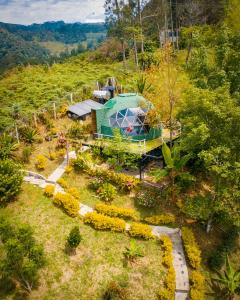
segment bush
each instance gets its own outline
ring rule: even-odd
[[[112,205],[107,205],[100,203],[95,205],[95,210],[99,213],[113,217],[117,217],[129,219],[135,220],[137,219],[137,215],[135,210],[134,209],[126,208],[120,208],[116,206]]]
[[[68,174],[72,172],[73,168],[73,167],[69,165],[65,167],[65,172]]]
[[[79,228],[80,227],[76,226],[74,227],[73,227],[67,239],[67,242],[70,248],[75,249],[80,243],[82,239],[80,233]]]
[[[194,269],[198,269],[200,267],[201,261],[201,252],[198,245],[196,241],[193,233],[191,229],[186,227],[183,227],[182,230],[182,238],[185,250],[190,264]]]
[[[78,189],[74,187],[67,189],[67,191],[66,192],[74,197],[75,199],[80,200],[80,193]]]
[[[47,161],[45,157],[46,156],[40,155],[39,154],[36,158],[36,160],[35,165],[38,170],[44,170],[46,167]]]
[[[100,178],[94,178],[90,181],[89,188],[92,189],[94,191],[96,191],[102,186],[103,182],[104,181]]]
[[[236,248],[239,231],[236,227],[233,227],[228,230],[224,235],[222,244],[215,250],[209,258],[208,261],[209,267],[213,270],[219,270],[224,264],[226,256],[230,253]]]
[[[127,300],[128,298],[128,293],[126,289],[126,288],[121,287],[119,284],[114,281],[113,281],[109,283],[105,292],[102,298],[104,300]]]
[[[151,208],[155,207],[160,199],[159,194],[160,193],[156,193],[156,191],[150,188],[146,188],[146,189],[138,191],[136,195],[136,201],[137,205],[145,207]]]
[[[83,217],[84,223],[92,225],[95,229],[100,230],[109,230],[117,232],[124,232],[126,227],[126,225],[125,221],[118,218],[112,218],[95,212],[92,212],[88,213]]]
[[[129,233],[130,236],[140,238],[147,239],[145,240],[153,239],[154,237],[152,233],[152,230],[150,226],[145,224],[137,223],[133,223],[130,228]]]
[[[68,184],[67,183],[63,178],[59,178],[57,181],[58,184],[64,189],[68,188]]]
[[[175,222],[175,216],[171,214],[164,214],[160,215],[155,215],[150,217],[146,217],[144,220],[146,223],[154,225],[159,225],[170,224]]]
[[[64,149],[59,149],[55,152],[56,154],[59,159],[64,157],[66,153],[66,150]]]
[[[167,271],[166,275],[164,279],[164,285],[158,292],[158,298],[161,300],[174,300],[175,296],[176,278],[175,271],[173,267],[173,260],[172,251],[173,247],[171,239],[167,236],[161,236],[160,239],[161,247],[163,254],[163,263],[167,269]]]
[[[53,161],[54,160],[57,158],[57,153],[52,151],[49,153],[49,159]]]
[[[192,271],[190,278],[190,299],[193,300],[203,300],[205,299],[204,295],[205,285],[205,279],[203,275],[198,271]]]
[[[32,152],[32,148],[31,146],[27,146],[23,148],[22,153],[22,161],[25,163],[29,163],[29,160]]]
[[[54,195],[53,202],[53,203],[60,207],[61,207],[65,210],[67,214],[73,217],[79,216],[78,215],[78,214],[80,207],[79,203],[74,197],[69,194],[58,193]]]
[[[53,197],[55,190],[55,186],[53,185],[47,185],[44,190],[44,195],[46,195],[48,197]]]
[[[13,160],[5,159],[7,160],[2,160],[0,164],[0,204],[8,202],[18,195],[20,193],[23,180],[23,176],[20,170],[22,168],[17,164],[12,161]]]
[[[116,189],[112,184],[108,183],[104,183],[97,191],[98,195],[99,195],[100,199],[106,202],[112,202],[116,195],[117,194]]]

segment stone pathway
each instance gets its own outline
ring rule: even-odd
[[[173,264],[175,271],[176,275],[176,279],[175,300],[185,300],[189,299],[188,295],[189,291],[189,280],[188,271],[187,267],[183,248],[182,244],[181,233],[180,229],[176,228],[171,228],[163,226],[151,226],[153,235],[159,237],[162,235],[167,235],[171,238],[173,245]],[[25,181],[38,186],[45,189],[46,185],[55,185],[55,193],[60,192],[65,193],[63,188],[58,184],[57,185],[57,180],[64,174],[67,163],[67,158],[65,157],[63,162],[47,179],[43,176],[39,174],[29,171],[25,171],[26,176],[24,178]],[[93,212],[94,209],[84,204],[80,204],[80,208],[79,213],[82,216],[89,212]],[[73,151],[69,153],[69,159],[77,157],[74,151]],[[130,224],[126,224],[126,230],[130,230]],[[82,150],[85,151],[86,149]]]

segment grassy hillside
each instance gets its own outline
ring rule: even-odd
[[[127,90],[129,86],[134,86],[134,76],[127,76],[132,79],[127,79],[126,73],[122,68],[122,64],[118,63],[109,64],[105,64],[89,62],[86,56],[81,55],[67,60],[63,64],[58,63],[49,68],[47,65],[39,66],[30,66],[21,68],[17,68],[9,72],[9,74],[0,80],[0,100],[1,110],[0,108],[1,122],[0,127],[2,128],[12,124],[12,117],[13,107],[18,105],[20,115],[24,115],[29,117],[29,113],[34,112],[38,109],[50,105],[53,100],[58,102],[64,97],[72,91],[76,100],[80,100],[91,96],[92,89],[96,88],[96,82],[99,81],[105,83],[108,77],[114,76],[124,85]],[[128,73],[132,73],[130,70]]]

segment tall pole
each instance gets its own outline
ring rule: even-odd
[[[17,124],[15,124],[16,140],[17,138],[18,145],[20,143],[19,134]]]

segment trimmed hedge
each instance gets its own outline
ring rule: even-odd
[[[204,289],[205,291],[205,279],[204,277],[199,271],[195,270],[191,272],[190,279],[190,299],[193,300],[204,300],[205,298],[204,293],[205,295]]]
[[[137,215],[135,210],[134,209],[126,208],[120,208],[116,206],[112,205],[108,205],[100,203],[99,203],[95,205],[95,210],[99,213],[113,217],[117,217],[129,219],[135,220],[137,219]]]
[[[134,223],[130,225],[129,235],[133,237],[142,238],[147,240],[152,239],[154,238],[151,227],[149,225],[138,223]]]
[[[167,271],[166,275],[164,279],[164,287],[161,288],[158,292],[158,298],[161,300],[174,300],[175,296],[176,278],[175,270],[174,269],[173,264],[173,260],[172,251],[173,247],[171,239],[167,236],[160,236],[161,248],[163,252],[163,263],[167,269]]]
[[[96,212],[89,212],[91,213],[87,213],[83,218],[84,223],[93,226],[95,229],[100,230],[110,230],[116,232],[124,232],[126,227],[126,225],[125,221],[118,218],[114,218],[100,214]]]
[[[58,193],[54,195],[53,202],[56,205],[63,208],[66,212],[66,213],[72,217],[76,217],[78,214],[80,207],[79,202],[71,195],[67,193]]]
[[[147,217],[143,220],[147,223],[153,225],[159,225],[170,224],[175,222],[175,216],[171,214],[164,214],[160,215],[156,215],[149,217]]]
[[[59,178],[57,181],[57,182],[61,187],[65,189],[68,188],[68,184],[67,183],[63,178]]]
[[[183,227],[182,230],[182,238],[185,250],[190,264],[192,268],[197,269],[200,267],[201,263],[201,252],[198,245],[196,241],[193,233],[191,229],[186,227]]]
[[[70,188],[69,188],[65,191],[69,194],[72,195],[75,199],[79,200],[80,198],[80,193],[78,189],[74,187]]]
[[[44,195],[50,198],[53,197],[55,190],[55,186],[53,185],[47,185],[44,190]]]

